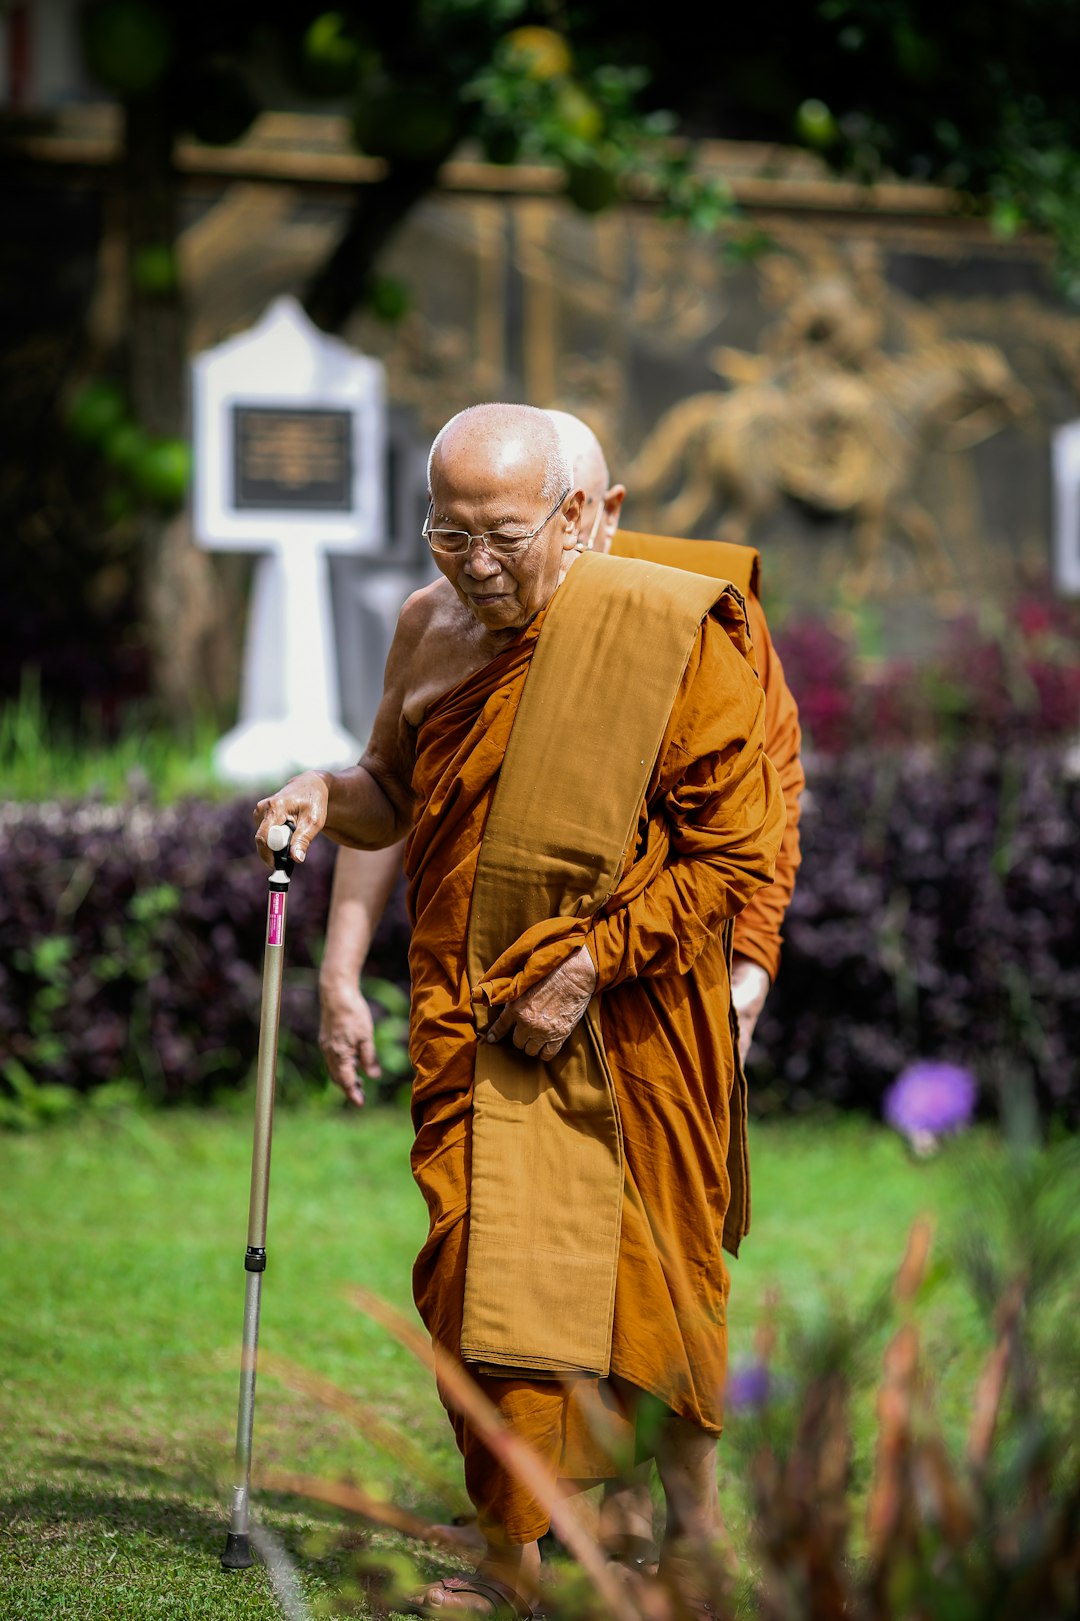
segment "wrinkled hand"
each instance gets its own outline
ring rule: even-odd
[[[321,830],[326,820],[328,804],[328,790],[325,774],[317,771],[306,771],[293,778],[277,793],[259,801],[253,812],[257,825],[255,837],[260,856],[268,866],[273,866],[273,856],[265,842],[270,827],[290,821],[296,826],[291,841],[290,855],[298,862],[303,862],[311,842]]]
[[[596,986],[596,971],[588,950],[583,945],[563,964],[514,1001],[504,1007],[486,1035],[488,1041],[497,1041],[512,1029],[514,1045],[528,1055],[546,1061],[557,1054],[586,1011]]]
[[[318,1040],[330,1077],[342,1089],[347,1099],[359,1108],[365,1104],[364,1078],[375,1080],[382,1076],[374,1041],[374,1023],[369,1006],[356,985],[347,982],[321,983],[319,989],[321,1014]]]
[[[732,959],[731,986],[732,1002],[738,1015],[740,1038],[739,1043],[741,1060],[745,1063],[751,1045],[755,1027],[765,1002],[771,983],[768,973],[757,962],[737,954]]]

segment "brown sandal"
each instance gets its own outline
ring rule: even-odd
[[[498,1579],[473,1573],[467,1576],[451,1576],[439,1579],[438,1584],[448,1592],[471,1593],[486,1599],[492,1604],[491,1621],[535,1621],[538,1611],[510,1587]],[[444,1621],[455,1614],[465,1616],[471,1612],[448,1610],[441,1606],[430,1606],[418,1600],[404,1604],[399,1613]],[[477,1611],[478,1617],[484,1613]]]

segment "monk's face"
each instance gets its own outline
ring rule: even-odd
[[[553,499],[542,496],[544,465],[521,444],[491,443],[444,450],[433,462],[431,527],[465,531],[478,537],[483,531],[520,537],[544,525],[520,554],[502,557],[476,538],[462,557],[434,554],[436,565],[480,624],[492,631],[512,630],[523,627],[547,604],[575,556],[583,498],[581,492],[571,489],[552,515]]]

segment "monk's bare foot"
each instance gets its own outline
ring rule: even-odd
[[[628,1479],[610,1483],[605,1491],[599,1517],[598,1540],[611,1561],[636,1575],[655,1575],[659,1554],[654,1540],[653,1523],[653,1506],[649,1482],[650,1465],[646,1465]]]
[[[670,1591],[677,1593],[682,1607],[694,1621],[705,1621],[729,1612],[732,1590],[739,1573],[738,1559],[726,1532],[718,1519],[715,1535],[706,1543],[695,1543],[680,1537],[665,1537],[661,1550],[659,1568],[659,1583]]]
[[[533,1616],[540,1582],[540,1555],[537,1543],[523,1546],[486,1544],[487,1553],[473,1574],[444,1578],[432,1584],[421,1594],[409,1600],[405,1613],[424,1615],[462,1615],[517,1617],[524,1621]]]
[[[447,1548],[465,1555],[474,1554],[482,1556],[486,1552],[487,1542],[476,1521],[474,1520],[463,1524],[451,1523],[437,1523],[431,1526],[432,1536]]]

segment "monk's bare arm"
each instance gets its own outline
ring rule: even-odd
[[[404,842],[400,841],[377,851],[341,849],[336,860],[324,953],[320,970],[320,987],[326,987],[340,981],[356,982],[362,970],[379,920],[395,888],[402,869]]]
[[[437,611],[430,588],[414,594],[403,607],[387,661],[384,689],[368,746],[357,766],[338,772],[319,770],[300,773],[275,794],[260,801],[255,810],[257,821],[256,843],[265,862],[273,864],[265,839],[270,827],[291,820],[295,826],[291,849],[296,860],[303,861],[312,839],[321,832],[344,847],[377,850],[399,842],[410,830],[413,812],[411,784],[415,731],[406,718],[410,700],[432,655],[428,634]]]
[[[361,1106],[365,1100],[362,1076],[377,1080],[381,1073],[375,1046],[373,1017],[358,983],[376,927],[401,873],[403,843],[398,843],[378,851],[340,849],[337,855],[325,947],[319,975],[320,1024],[319,1042],[330,1076],[354,1105]]]

